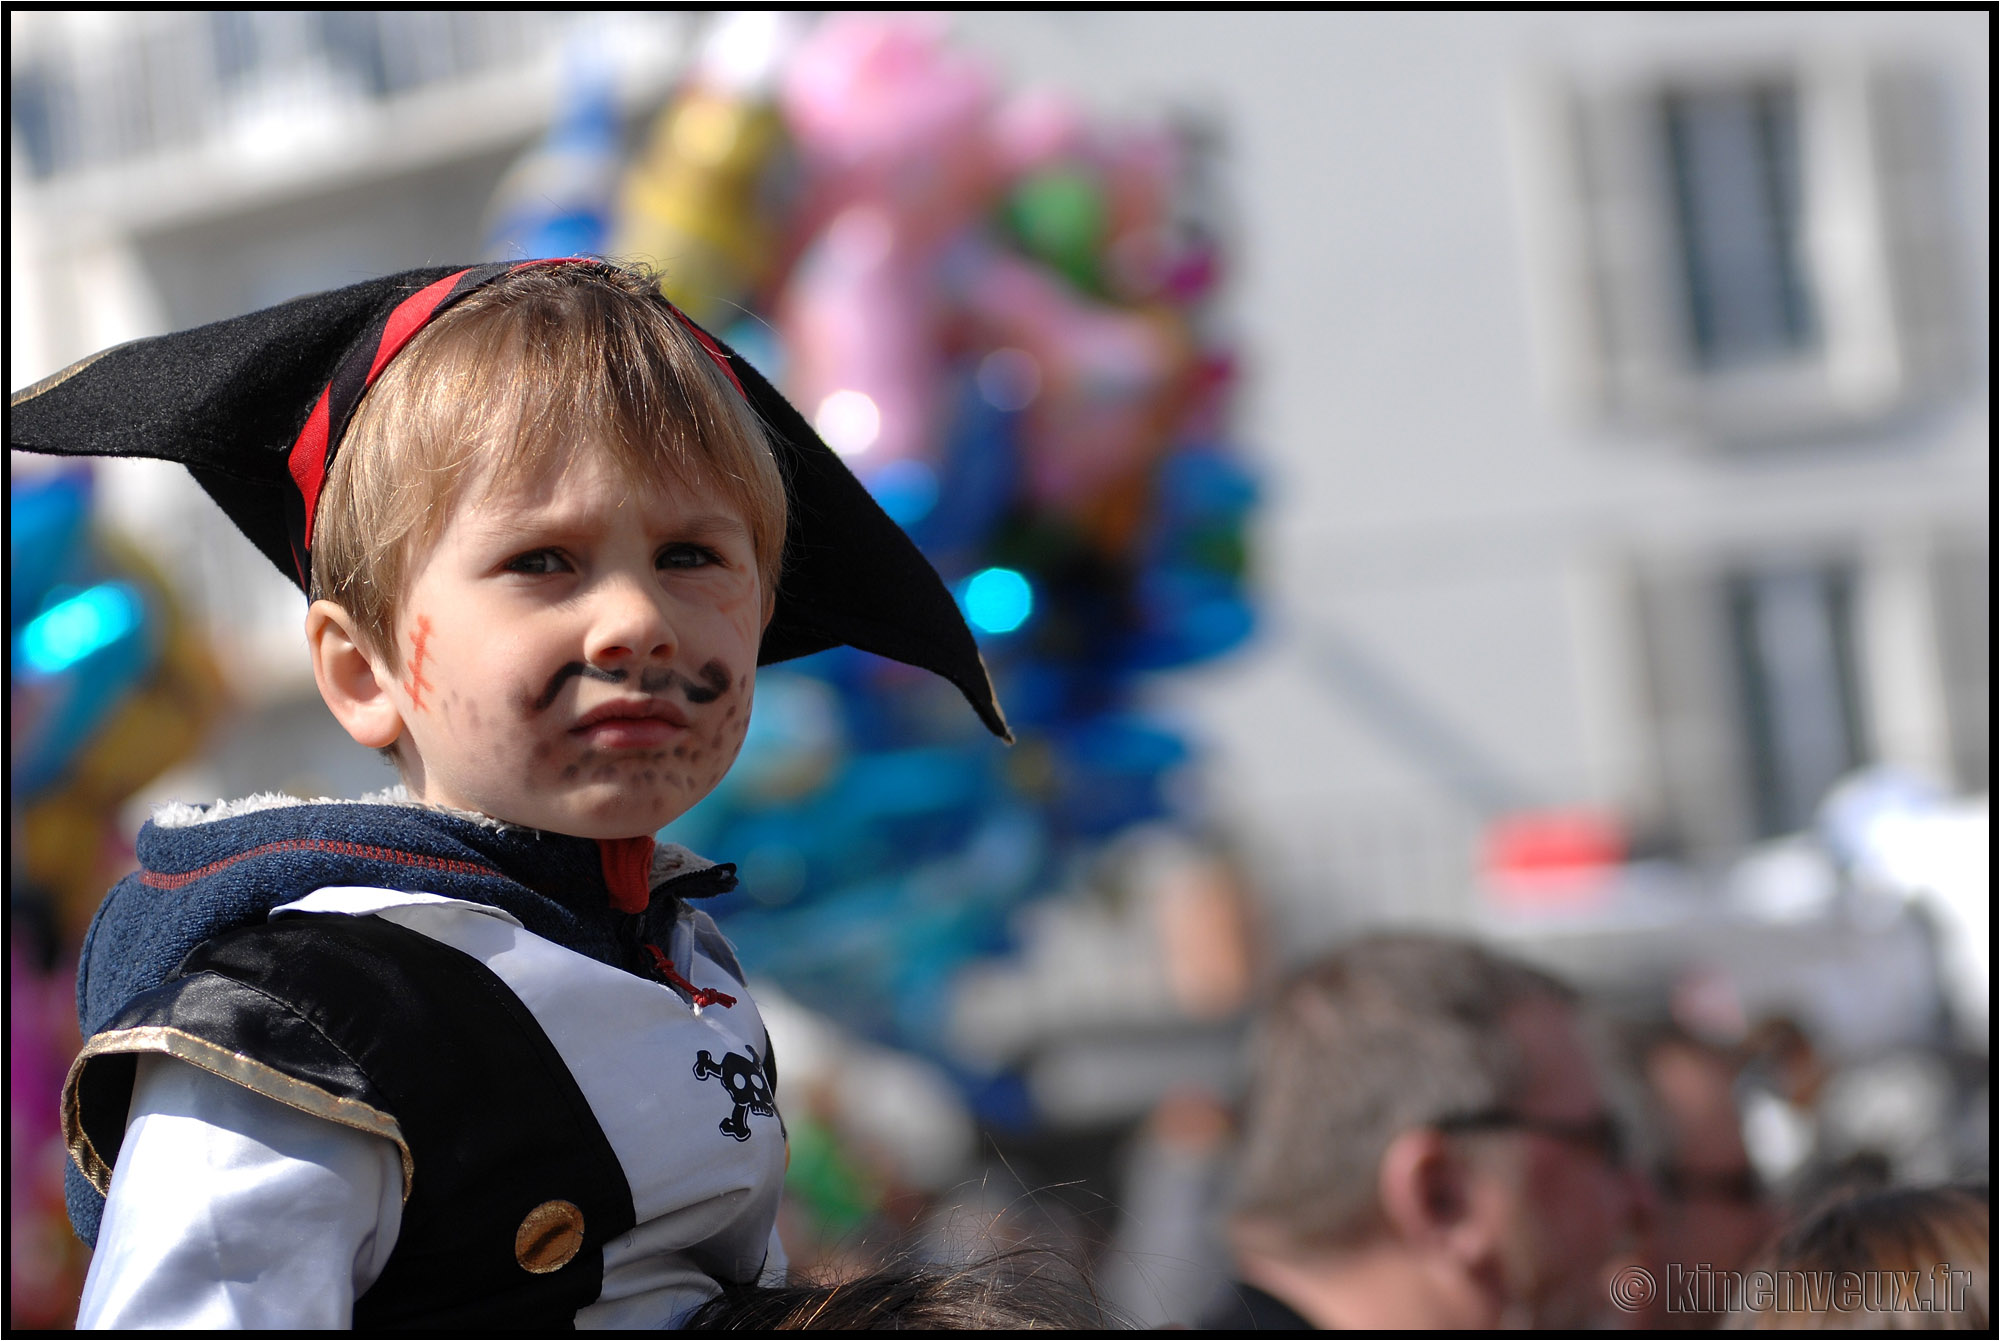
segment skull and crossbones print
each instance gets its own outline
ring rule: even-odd
[[[771,1088],[753,1047],[746,1045],[747,1058],[732,1051],[724,1051],[720,1063],[706,1050],[699,1050],[692,1073],[699,1079],[720,1078],[734,1105],[732,1114],[718,1123],[718,1130],[740,1142],[749,1140],[751,1133],[749,1115],[776,1116],[777,1112]]]

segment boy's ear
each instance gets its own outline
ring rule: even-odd
[[[383,749],[393,744],[402,734],[403,725],[399,709],[388,691],[390,680],[386,667],[378,667],[357,636],[351,616],[337,603],[319,599],[309,607],[305,629],[317,686],[327,706],[349,735],[364,748]]]

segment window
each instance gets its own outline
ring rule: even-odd
[[[210,11],[144,11],[143,17],[99,12],[35,12],[11,16],[17,49],[10,53],[9,107],[31,176],[46,180],[198,144],[277,95],[300,99],[384,99],[445,82],[531,65],[584,22],[573,15],[545,11],[267,10]]]
[[[1629,638],[1639,732],[1626,787],[1636,818],[1681,856],[1724,859],[1751,842],[1808,828],[1828,790],[1849,772],[1877,763],[1893,763],[1974,795],[1991,786],[1990,546],[1985,535],[1943,518],[1907,529],[1893,524],[1847,538],[1767,547],[1753,543],[1666,549],[1628,557],[1619,578],[1631,620],[1619,637]]]
[[[1932,564],[1933,617],[1941,645],[1939,654],[1953,782],[1967,793],[1991,792],[1992,682],[1991,672],[1992,558],[1989,536],[1979,533],[1964,533],[1943,538],[1936,547]]]
[[[1689,428],[1719,444],[1822,436],[1879,421],[1948,390],[1963,368],[1970,331],[1962,310],[1962,270],[1948,185],[1949,147],[1942,90],[1925,70],[1850,51],[1785,61],[1716,59],[1700,66],[1626,68],[1614,74],[1541,75],[1521,83],[1514,124],[1529,263],[1546,368],[1557,398],[1599,419],[1644,428]]]
[[[1841,777],[1870,758],[1863,732],[1854,633],[1854,579],[1848,565],[1782,566],[1729,573],[1723,581],[1728,628],[1757,835],[1765,838],[1807,827],[1821,799]]]
[[[1791,81],[1776,80],[1711,90],[1667,90],[1661,98],[1660,121],[1671,185],[1680,270],[1678,275],[1693,363],[1702,370],[1798,356],[1818,343],[1808,295],[1801,210],[1801,183],[1797,92]]]

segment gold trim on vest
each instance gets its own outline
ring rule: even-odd
[[[287,1075],[247,1055],[233,1052],[198,1036],[168,1026],[146,1026],[124,1030],[109,1031],[93,1036],[79,1053],[66,1076],[61,1105],[62,1128],[71,1159],[99,1193],[108,1195],[111,1172],[85,1131],[77,1093],[83,1072],[90,1060],[104,1055],[149,1053],[172,1056],[278,1102],[320,1118],[391,1141],[398,1149],[402,1171],[402,1200],[408,1201],[414,1177],[414,1157],[394,1117],[362,1102],[334,1094]]]

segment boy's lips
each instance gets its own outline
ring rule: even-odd
[[[592,744],[609,748],[650,746],[660,743],[689,726],[688,718],[678,705],[662,697],[623,698],[602,704],[585,713],[570,729],[570,735],[584,737]]]

